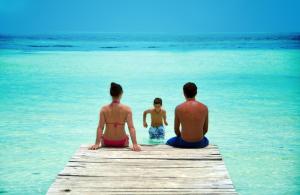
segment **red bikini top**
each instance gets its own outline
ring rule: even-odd
[[[125,123],[111,122],[106,122],[106,124],[113,124],[115,128],[116,127],[119,125],[125,125]],[[120,104],[120,101],[118,100],[113,100],[110,105],[113,106],[111,105],[115,103],[116,104]]]

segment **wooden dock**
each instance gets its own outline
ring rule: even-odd
[[[80,148],[69,161],[63,170],[58,175],[56,179],[47,192],[48,195],[67,194],[81,194],[85,195],[108,194],[203,194],[237,194],[232,183],[217,146],[211,145],[204,149],[178,149],[165,145],[142,146],[143,151],[139,152],[134,152],[127,148],[122,149],[104,148],[97,150],[88,150],[86,145],[82,145]]]

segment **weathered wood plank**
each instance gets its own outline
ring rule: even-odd
[[[99,181],[96,187],[94,182],[91,182],[91,180],[87,180],[83,181],[77,179],[69,180],[62,179],[58,181],[60,182],[54,183],[53,187],[74,186],[77,188],[85,188],[83,187],[92,188],[114,188],[131,189],[135,186],[137,186],[133,188],[140,189],[146,189],[151,187],[151,189],[160,189],[164,186],[168,186],[168,188],[177,189],[184,189],[201,188],[205,188],[232,189],[233,185],[229,179],[225,179],[214,182],[210,181],[203,182],[202,183],[200,179],[196,180],[186,180],[188,181],[182,180],[171,179],[167,180],[158,180],[152,179],[148,180],[148,179],[140,181],[132,179],[133,180],[107,180]],[[157,181],[165,182],[163,184]]]
[[[66,167],[94,167],[98,169],[98,168],[105,167],[137,167],[142,167],[146,169],[149,168],[149,169],[154,168],[163,168],[167,169],[176,168],[193,168],[193,167],[197,168],[204,167],[202,168],[211,167],[215,167],[224,166],[224,163],[221,161],[196,161],[192,160],[188,161],[178,160],[160,160],[154,161],[150,159],[146,159],[142,161],[139,159],[129,159],[125,159],[121,161],[117,159],[112,159],[114,160],[105,160],[96,162],[90,161],[72,161],[70,160]]]
[[[169,150],[178,150],[178,149],[167,145],[162,144],[160,145],[148,145],[142,144],[141,146],[143,150],[143,151],[147,151],[162,150],[168,149]],[[218,149],[217,145],[210,145],[206,147],[205,150],[216,149]],[[115,151],[119,151],[119,149],[117,148],[108,148],[104,147],[106,148],[102,148],[102,150]],[[91,145],[86,144],[82,144],[80,147],[80,149],[86,149]],[[179,149],[184,151],[190,150],[194,150],[195,149],[191,149],[187,148],[188,149]],[[124,148],[121,150],[131,150],[130,147],[126,147],[128,148]]]
[[[101,148],[100,150],[92,151],[87,149],[88,145],[82,145],[77,151],[57,177],[55,181],[48,190],[48,194],[125,194],[236,194],[234,187],[231,181],[217,146],[211,145],[204,149],[178,149],[165,145],[143,146],[141,152],[132,152],[130,148],[119,149],[113,148]]]
[[[234,191],[231,191],[219,189],[206,189],[188,190],[180,191],[176,190],[160,191],[162,190],[157,191],[147,190],[147,189],[143,191],[133,191],[135,190],[127,191],[121,191],[123,190],[117,191],[108,191],[100,189],[98,189],[95,191],[82,191],[78,189],[71,190],[67,188],[65,189],[58,189],[49,191],[48,193],[52,195],[68,194],[77,195],[83,195],[81,194],[88,195],[95,195],[104,194],[108,195],[123,194],[128,194],[133,195],[138,194],[147,195],[151,194],[156,195],[175,195],[173,194],[180,195],[197,195],[201,194],[212,195],[224,195],[222,194],[229,195],[234,195],[238,194]]]
[[[232,188],[211,188],[213,187],[205,188],[153,188],[133,188],[135,187],[127,188],[114,188],[110,187],[106,188],[100,187],[90,187],[92,188],[82,187],[65,186],[61,187],[52,188],[47,192],[56,192],[71,191],[76,192],[74,191],[83,192],[132,192],[174,192],[172,193],[179,192],[234,192],[236,191]]]

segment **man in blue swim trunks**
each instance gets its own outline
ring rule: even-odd
[[[183,90],[186,101],[176,107],[175,112],[175,117],[174,128],[176,136],[168,140],[166,144],[172,146],[182,148],[201,148],[206,147],[209,143],[208,139],[205,136],[208,130],[208,110],[207,106],[199,102],[195,98],[197,91],[197,87],[194,83],[188,82],[183,86]],[[181,130],[179,129],[181,125]]]

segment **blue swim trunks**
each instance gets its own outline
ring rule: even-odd
[[[174,147],[183,148],[203,148],[207,146],[208,146],[209,142],[209,140],[205,137],[203,137],[203,139],[199,141],[195,142],[188,142],[184,141],[181,137],[173,137],[168,140],[166,144]]]
[[[152,127],[152,125],[149,129],[149,133],[150,139],[164,139],[165,137],[165,133],[164,126],[162,125],[158,127]]]

